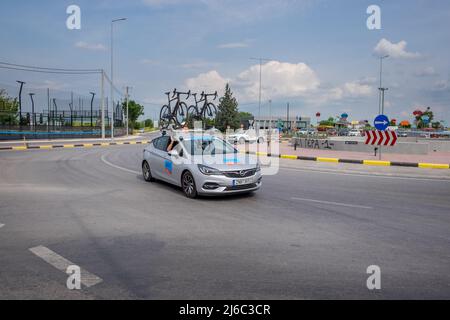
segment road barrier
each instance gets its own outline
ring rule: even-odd
[[[372,166],[389,166],[410,167],[432,169],[450,169],[450,164],[417,163],[404,162],[386,161],[364,160],[315,157],[309,157],[293,155],[282,155],[259,152],[253,152],[247,151],[244,153],[248,154],[294,160],[314,161],[318,162],[337,163],[358,164]],[[41,149],[50,150],[48,149],[82,148],[104,147],[126,145],[139,145],[152,143],[150,141],[128,141],[124,142],[95,143],[75,144],[52,145],[24,146],[16,146],[0,147],[0,151],[21,151]]]
[[[272,157],[276,157],[284,159],[298,160],[311,161],[321,162],[336,163],[341,163],[356,164],[372,166],[388,166],[411,167],[419,168],[436,169],[450,169],[450,164],[442,164],[420,163],[399,162],[391,161],[384,161],[366,160],[344,159],[334,158],[312,157],[308,157],[292,155],[281,155],[266,153],[245,151],[246,154],[261,155]]]
[[[64,148],[68,149],[73,148],[83,148],[104,147],[124,145],[136,145],[147,144],[152,141],[128,141],[126,142],[121,142],[99,143],[95,143],[73,144],[51,145],[37,145],[16,146],[0,147],[0,151],[19,151],[32,150],[43,149],[47,150],[52,149],[60,149]]]

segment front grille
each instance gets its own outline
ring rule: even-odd
[[[227,177],[232,178],[241,178],[250,177],[256,174],[256,169],[247,169],[249,170],[233,171],[227,171],[222,173]]]
[[[254,182],[253,184],[241,185],[229,187],[226,188],[225,191],[233,191],[242,190],[251,189],[257,187],[257,186]]]

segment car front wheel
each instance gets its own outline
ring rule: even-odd
[[[187,172],[184,173],[182,177],[182,185],[183,191],[188,198],[196,198],[197,196],[197,192],[196,188],[195,181],[191,173],[187,171]]]
[[[156,181],[155,180],[151,173],[150,166],[147,161],[144,161],[142,167],[143,176],[145,181],[150,182]]]

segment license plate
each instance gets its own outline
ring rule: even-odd
[[[253,183],[253,178],[246,178],[248,179],[243,179],[235,180],[233,181],[233,185],[237,186],[238,185],[244,185]]]

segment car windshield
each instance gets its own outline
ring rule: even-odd
[[[228,154],[232,154],[237,153],[237,150],[228,143],[223,140],[219,139],[215,137],[209,137],[191,137],[182,141],[183,145],[187,151],[192,155],[205,155]]]

